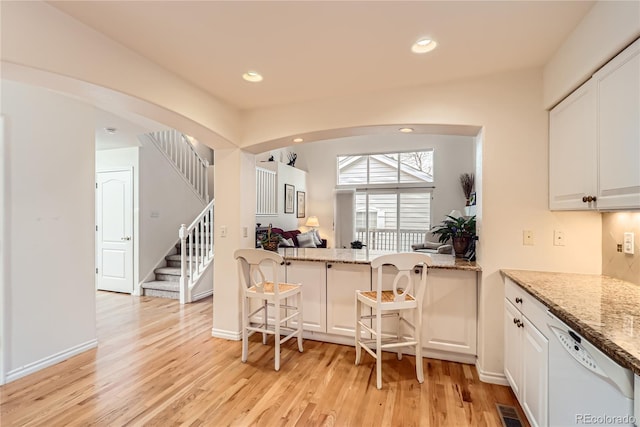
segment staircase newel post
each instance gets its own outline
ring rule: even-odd
[[[179,236],[181,244],[181,265],[180,288],[180,303],[183,304],[187,303],[186,299],[188,282],[187,281],[187,275],[186,244],[187,228],[185,224],[181,224],[179,231]]]
[[[207,159],[205,159],[204,162],[204,197],[207,203],[211,200],[209,200],[208,185],[208,169],[209,163]]]

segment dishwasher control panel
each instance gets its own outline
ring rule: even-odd
[[[603,377],[607,377],[606,373],[601,369],[588,351],[581,345],[579,336],[577,341],[571,334],[571,333],[552,326],[550,328],[557,337],[560,342],[567,352],[572,355],[574,359],[587,369]]]

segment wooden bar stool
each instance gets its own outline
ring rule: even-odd
[[[364,349],[376,359],[377,385],[378,390],[382,388],[382,373],[381,358],[383,349],[396,349],[399,361],[402,357],[402,347],[415,347],[416,365],[416,372],[419,383],[423,383],[424,379],[422,359],[421,330],[422,326],[422,304],[426,286],[427,269],[432,263],[430,255],[422,253],[397,253],[378,257],[371,261],[371,267],[377,270],[377,287],[375,291],[356,291],[356,324],[355,339],[356,357],[355,364],[359,365],[361,357],[361,349]],[[393,279],[393,290],[383,290],[383,266],[393,266],[398,271]],[[395,317],[398,321],[395,334],[383,333],[382,328],[382,319],[388,317]],[[372,334],[373,339],[362,339],[362,328]],[[363,307],[371,307],[373,315],[363,315]],[[403,332],[404,327],[410,329],[412,335],[407,335]],[[371,327],[367,324],[370,319],[373,323]],[[375,351],[371,348],[375,344]],[[413,318],[413,324],[409,319]]]
[[[256,332],[263,333],[263,345],[267,340],[267,335],[275,335],[275,371],[280,370],[280,345],[297,335],[299,352],[303,352],[302,325],[302,296],[300,284],[283,283],[279,281],[279,268],[283,263],[283,258],[278,253],[259,249],[240,249],[235,251],[234,256],[238,263],[240,282],[243,294],[242,309],[242,363],[246,362],[248,357],[248,337]],[[259,308],[250,313],[250,299],[258,299],[261,303]],[[250,319],[261,312],[263,322],[253,326]],[[286,328],[286,323],[297,316],[297,328]],[[263,269],[271,268],[272,281],[267,281]],[[269,307],[273,307],[273,324],[269,324]],[[297,305],[288,305],[287,300],[291,297],[295,297]],[[290,333],[281,339],[281,333]],[[282,318],[282,311],[286,313]]]

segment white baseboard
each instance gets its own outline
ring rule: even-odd
[[[242,335],[241,331],[232,331],[222,330],[214,328],[212,328],[212,337],[220,338],[230,340],[236,341],[240,341],[242,339]]]
[[[504,373],[490,372],[483,370],[477,362],[476,364],[476,368],[478,372],[479,379],[483,382],[493,384],[508,386],[510,385]]]
[[[7,383],[23,377],[63,361],[88,350],[97,347],[98,343],[97,338],[70,348],[44,358],[38,361],[30,363],[21,367],[15,369],[8,372],[6,377]]]
[[[210,289],[199,293],[192,296],[192,302],[198,301],[199,300],[213,295],[213,289]]]

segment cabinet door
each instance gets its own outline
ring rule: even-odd
[[[521,394],[522,362],[521,329],[514,322],[519,320],[522,321],[522,317],[520,313],[511,302],[505,299],[504,320],[504,373],[515,395],[519,398]]]
[[[472,271],[441,269],[429,269],[427,279],[427,284],[423,306],[422,347],[428,349],[441,350],[464,354],[476,355],[477,315],[477,273]]]
[[[548,339],[523,316],[524,327],[522,328],[522,380],[521,397],[520,402],[532,426],[545,426],[549,423],[547,419],[548,399]]]
[[[599,190],[597,202],[598,209],[640,208],[640,40],[625,50],[593,76],[597,80],[599,125],[598,130],[599,179]]]
[[[584,196],[597,196],[596,114],[597,110],[596,102],[597,98],[593,82],[591,79],[553,109],[550,113],[549,136],[549,209],[554,210],[578,210],[595,209],[596,202],[587,203],[582,201]]]
[[[303,329],[309,331],[326,332],[326,266],[324,262],[302,261],[288,261],[286,264],[287,278],[287,283],[300,283],[302,287],[303,311]],[[289,323],[289,327],[297,327],[297,319],[292,319]]]
[[[371,290],[371,269],[369,265],[359,264],[329,263],[327,267],[327,333],[334,334],[355,337],[355,290]]]

